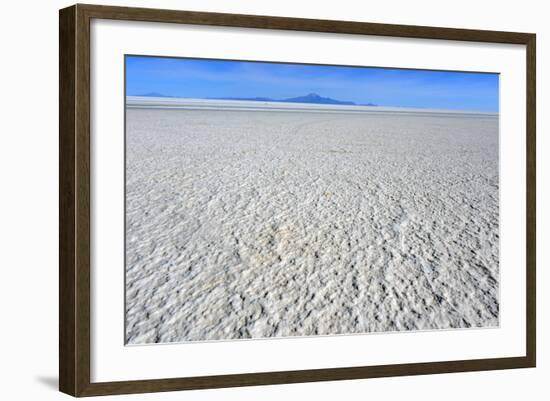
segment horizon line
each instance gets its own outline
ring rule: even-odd
[[[125,106],[132,108],[183,109],[194,110],[218,110],[223,109],[225,103],[241,104],[243,112],[247,110],[252,111],[258,110],[275,111],[282,110],[268,107],[262,107],[260,104],[277,106],[282,104],[287,105],[296,105],[297,109],[293,110],[307,110],[309,105],[310,109],[329,110],[333,108],[339,109],[343,111],[347,110],[357,112],[366,111],[372,111],[389,112],[394,111],[436,113],[465,114],[495,116],[500,115],[499,111],[484,111],[468,109],[452,109],[421,107],[412,107],[366,104],[333,104],[306,102],[292,102],[274,99],[266,100],[243,99],[213,98],[205,98],[174,96],[163,95],[159,96],[137,95],[125,95]],[[200,106],[199,103],[207,103],[207,101],[219,102],[216,108],[216,104]],[[129,98],[133,98],[134,102],[138,98],[143,100],[142,102],[128,103]],[[228,110],[240,110],[240,108],[233,106],[228,106]],[[182,103],[178,104],[178,100],[184,100],[191,103],[186,105]],[[293,107],[282,107],[288,111],[292,111]],[[360,110],[352,110],[355,108],[360,108]],[[150,99],[149,103],[145,99]]]

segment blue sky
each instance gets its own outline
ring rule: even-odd
[[[171,96],[191,98],[234,97],[265,97],[280,99],[315,93],[325,97],[365,104],[372,103],[383,106],[433,108],[497,112],[499,103],[499,74],[451,72],[420,70],[333,66],[234,61],[134,56],[126,56],[126,95],[138,95],[153,92]]]

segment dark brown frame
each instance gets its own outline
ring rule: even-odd
[[[88,5],[78,4],[61,10],[59,16],[59,92],[60,155],[59,178],[59,222],[60,226],[59,259],[59,390],[74,396],[86,396],[198,389],[382,377],[534,367],[536,363],[536,154],[535,122],[536,118],[536,34],[366,23],[356,22],[180,11]],[[527,88],[527,104],[526,137],[527,145],[526,288],[526,356],[515,357],[322,369],[147,380],[90,383],[90,122],[90,22],[91,18],[285,30],[433,39],[518,44],[526,46]]]

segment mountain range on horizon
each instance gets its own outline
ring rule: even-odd
[[[323,97],[315,93],[306,94],[308,95],[282,99],[275,99],[267,97],[210,97],[205,99],[218,100],[254,101],[267,102],[303,103],[320,104],[345,105],[376,106],[376,104],[370,103],[363,104],[350,101],[344,101],[338,100],[328,97]],[[141,94],[136,96],[151,97],[161,97],[174,98],[178,96],[165,95],[157,92],[148,92],[150,93]]]

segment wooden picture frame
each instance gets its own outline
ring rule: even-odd
[[[535,98],[535,55],[536,39],[535,34],[381,24],[355,22],[196,12],[86,5],[77,4],[59,11],[59,46],[60,52],[59,87],[60,161],[59,170],[60,190],[59,194],[60,254],[59,279],[59,391],[75,396],[84,396],[198,389],[369,378],[534,367],[536,363],[536,311],[535,244],[536,228],[535,123],[536,119]],[[389,365],[272,372],[109,382],[91,382],[90,375],[91,352],[90,311],[90,173],[90,20],[101,19],[199,25],[383,36],[411,38],[515,44],[526,45],[527,101],[526,138],[527,142],[526,245],[525,275],[526,279],[526,356]]]

